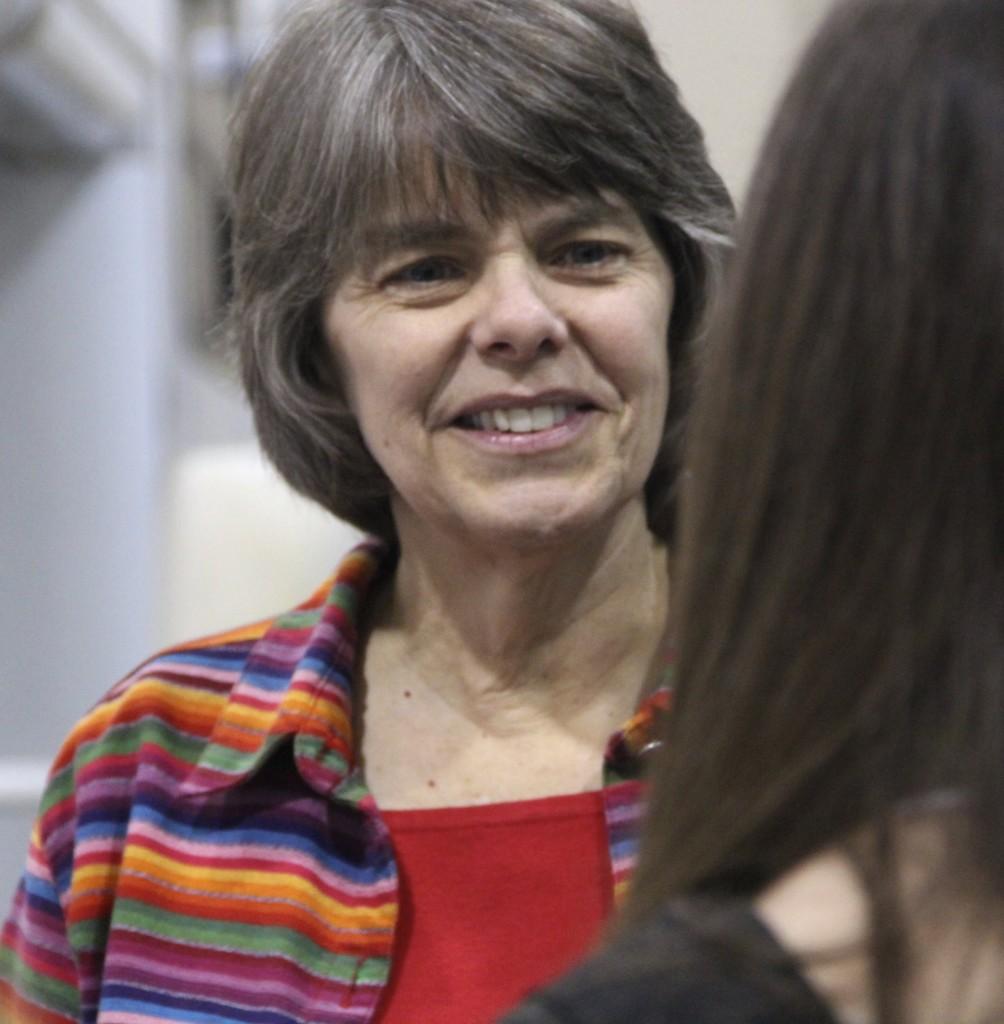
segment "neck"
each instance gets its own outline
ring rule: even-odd
[[[646,529],[643,514],[625,516],[610,528],[565,546],[483,546],[399,528],[401,555],[391,588],[375,614],[357,680],[362,697],[356,719],[361,729],[362,760],[370,788],[381,807],[410,808],[526,799],[598,788],[602,782],[603,752],[610,735],[621,727],[661,668],[668,606],[667,554]]]
[[[808,981],[830,1007],[841,1024],[875,1024],[876,1018],[870,992],[870,964],[868,948],[869,913],[866,895],[849,861],[840,852],[829,851],[813,856],[784,875],[757,899],[756,910],[778,940],[799,963]]]
[[[579,702],[589,687],[606,688],[628,667],[636,692],[648,671],[647,663],[660,653],[668,611],[668,555],[647,529],[641,506],[628,508],[611,528],[561,544],[523,548],[471,544],[441,535],[402,536],[401,555],[392,593],[377,628],[394,633],[409,650],[410,662],[472,701],[496,702],[505,695],[542,696],[559,703],[567,690]],[[639,676],[639,663],[646,663],[646,670]]]
[[[950,861],[951,839],[964,825],[955,812],[905,815],[897,826],[896,886],[902,912],[907,965],[903,985],[903,1019],[915,1024],[984,1024],[1004,1020],[1004,1004],[1000,983],[1004,954],[1000,927],[966,888],[967,877]],[[857,871],[845,853],[831,849],[815,854],[784,875],[756,899],[756,910],[784,947],[799,961],[805,975],[842,1024],[874,1024],[878,1019],[872,982],[869,898]]]

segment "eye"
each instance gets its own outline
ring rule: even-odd
[[[560,268],[593,270],[591,269],[606,269],[618,263],[625,254],[623,247],[611,242],[600,240],[578,240],[561,247],[552,258],[552,264]]]
[[[455,262],[442,257],[424,257],[388,274],[384,280],[385,284],[394,287],[415,288],[419,289],[432,287],[442,283],[459,279],[464,273]]]

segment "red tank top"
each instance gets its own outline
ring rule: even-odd
[[[560,974],[593,946],[612,907],[612,880],[602,792],[591,792],[518,802],[427,810],[382,812],[395,848],[400,876],[400,904],[391,977],[377,1018],[380,1024],[489,1024],[529,992]]]

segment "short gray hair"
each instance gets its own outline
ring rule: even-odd
[[[708,162],[700,128],[682,105],[633,9],[615,0],[314,0],[296,8],[248,78],[237,112],[232,155],[235,293],[229,325],[262,448],[291,485],[336,515],[370,532],[394,541],[390,483],[367,449],[330,358],[322,330],[322,305],[357,253],[361,235],[391,207],[451,205],[472,192],[490,216],[519,198],[612,192],[627,200],[664,246],[675,276],[676,292],[668,343],[673,380],[665,437],[645,489],[652,532],[668,540],[672,533],[681,431],[687,402],[686,353],[716,282],[731,230],[732,207],[725,187]],[[430,198],[430,170],[439,190]]]

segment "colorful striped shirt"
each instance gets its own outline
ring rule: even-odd
[[[351,701],[359,606],[386,559],[380,545],[369,541],[348,555],[332,579],[303,605],[276,619],[165,651],[124,679],[76,726],[56,758],[32,836],[27,864],[0,941],[0,1020],[5,1024],[338,1024],[373,1020],[393,962],[398,876],[387,831],[355,762]],[[669,695],[660,689],[607,747],[604,792],[614,890],[622,889],[633,862],[641,800],[637,757]]]

